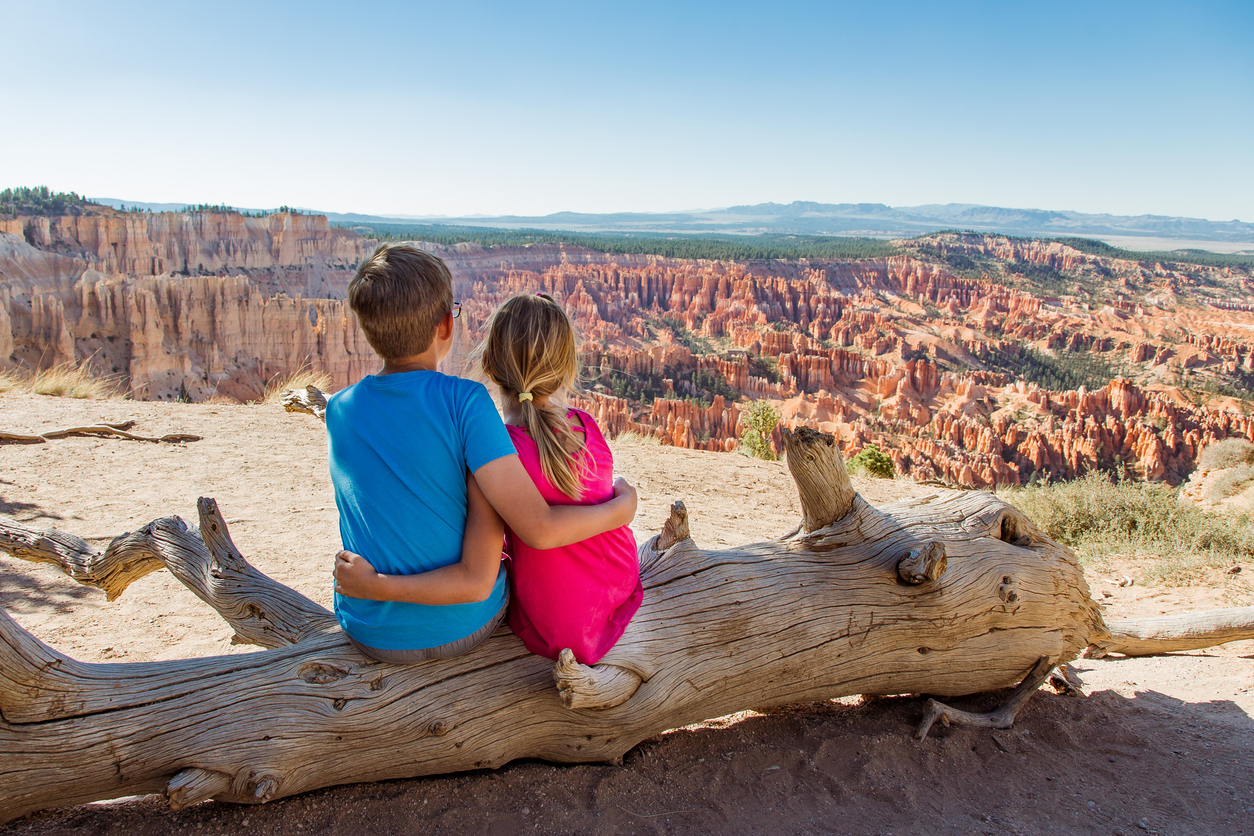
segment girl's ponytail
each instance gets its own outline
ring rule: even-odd
[[[483,372],[500,388],[506,410],[522,417],[523,425],[537,446],[544,475],[552,485],[571,498],[581,499],[583,491],[581,478],[585,463],[583,455],[584,439],[572,429],[567,419],[568,406],[559,400],[547,402],[543,408],[536,404],[535,398],[546,398],[576,385],[579,367],[573,326],[565,312],[551,297],[542,294],[516,296],[507,301],[497,310],[488,326],[488,334],[479,351]]]

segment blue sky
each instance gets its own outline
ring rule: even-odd
[[[858,3],[526,3],[480,2],[234,3],[0,2],[5,31],[4,129],[0,131],[0,185],[37,185],[132,200],[214,202],[257,208],[286,204],[349,212],[430,214],[664,211],[772,201],[881,202],[896,205],[956,202],[1125,214],[1150,213],[1254,221],[1254,2]]]

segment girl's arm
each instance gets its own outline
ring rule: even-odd
[[[479,602],[489,598],[499,574],[505,525],[479,488],[475,477],[467,475],[468,505],[461,561],[457,563],[415,575],[380,575],[365,558],[344,550],[337,554],[335,565],[336,592],[349,597],[385,601],[400,601],[420,604],[441,605]]]
[[[516,454],[501,457],[480,467],[474,475],[487,499],[516,535],[532,548],[541,549],[554,548],[585,540],[598,534],[629,524],[634,517],[637,503],[636,491],[623,479],[616,480],[613,499],[598,505],[572,506],[548,506]]]

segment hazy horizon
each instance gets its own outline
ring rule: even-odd
[[[886,206],[891,209],[904,211],[937,207],[966,207],[986,209],[1006,209],[1029,212],[1077,213],[1099,215],[1175,217],[1219,223],[1248,223],[1244,218],[1205,218],[1145,212],[1119,213],[1098,211],[1089,212],[1068,208],[1033,206],[1002,206],[951,201],[912,205],[893,205],[878,201],[817,201],[801,199],[788,201],[770,200],[754,204],[741,202],[718,206],[678,209],[617,209],[593,213],[585,213],[577,209],[559,209],[540,215],[505,213],[472,212],[461,214],[417,214],[383,213],[375,211],[345,211],[332,207],[300,206],[284,203],[273,206],[242,206],[205,200],[180,201],[176,200],[156,202],[137,198],[121,198],[106,196],[92,196],[77,192],[86,200],[104,205],[120,205],[146,207],[170,207],[169,212],[179,207],[202,205],[224,205],[239,211],[275,211],[281,206],[288,206],[302,212],[343,215],[356,214],[392,219],[429,220],[491,219],[505,217],[544,217],[567,214],[631,214],[664,216],[668,215],[724,212],[737,207],[772,204],[786,206],[796,203],[820,203],[828,205],[857,204]]]
[[[823,216],[801,219],[812,228],[800,229],[786,218],[733,213],[724,209],[653,213],[624,212],[595,215],[562,212],[542,217],[473,215],[457,217],[439,216],[383,216],[372,214],[345,214],[321,207],[293,207],[299,210],[327,215],[333,224],[425,224],[514,229],[534,228],[552,232],[629,234],[638,236],[783,234],[882,238],[908,238],[942,229],[968,228],[978,232],[1046,238],[1076,236],[1100,240],[1117,247],[1137,251],[1206,250],[1216,253],[1254,254],[1254,224],[1242,224],[1240,229],[1223,228],[1226,222],[1166,217],[1161,224],[1145,223],[1140,230],[1130,222],[1141,216],[1092,215],[1067,219],[1068,226],[1032,227],[1029,222],[977,220],[966,222],[937,218],[929,223],[918,216],[904,224],[888,222],[885,229],[856,229],[857,222],[874,223],[875,217],[829,216],[845,227],[826,231],[821,226]],[[886,207],[893,212],[920,210],[988,209],[995,213],[1066,214],[1066,210],[1020,209],[953,204],[918,207]],[[157,211],[177,211],[196,202],[153,203],[104,197],[87,198],[107,205],[135,207]],[[273,207],[230,207],[244,212],[273,211]],[[786,209],[789,204],[773,204]]]

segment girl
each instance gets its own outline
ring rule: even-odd
[[[505,421],[520,460],[549,505],[596,505],[611,499],[613,491],[613,458],[603,435],[590,414],[568,406],[564,397],[575,384],[579,370],[574,327],[564,311],[548,294],[513,296],[495,312],[479,354],[483,372],[501,391]],[[556,659],[563,648],[570,648],[580,664],[595,665],[619,639],[643,600],[636,543],[629,526],[625,525],[571,545],[548,549],[533,549],[507,529],[507,550],[513,561],[510,626],[532,653]]]

